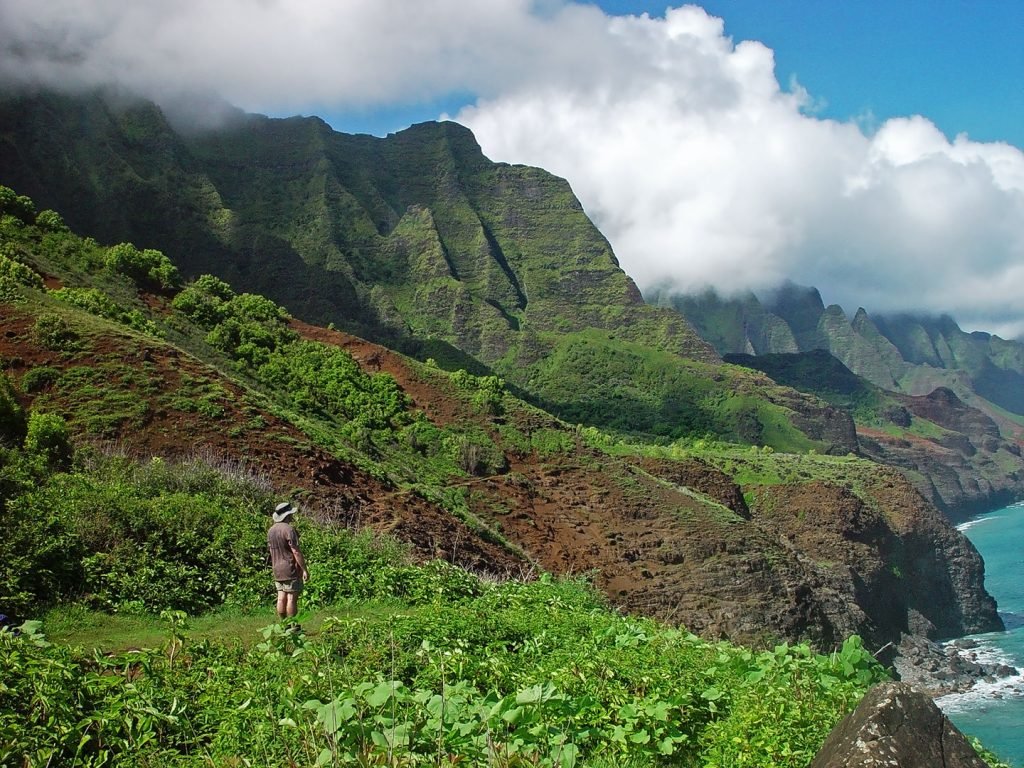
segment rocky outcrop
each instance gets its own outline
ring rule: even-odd
[[[839,409],[857,414],[856,447],[852,450],[881,463],[900,468],[926,498],[954,520],[1013,502],[1024,496],[1024,464],[1019,443],[1004,436],[999,425],[988,413],[963,401],[950,387],[938,387],[927,395],[913,396],[883,391],[857,375],[826,351],[818,350],[798,354],[726,355],[726,361],[761,371],[780,383],[802,391],[813,392]]]
[[[1019,670],[1003,663],[989,663],[980,659],[975,651],[977,644],[968,638],[941,645],[920,637],[908,635],[899,643],[894,663],[895,670],[901,680],[912,685],[932,696],[940,696],[967,691],[980,682],[993,683],[1000,679],[1018,676]]]
[[[646,472],[669,483],[699,492],[737,516],[731,520],[723,515],[714,531],[678,523],[658,533],[661,560],[643,566],[656,580],[642,591],[661,614],[677,616],[680,621],[703,634],[750,638],[769,636],[810,639],[819,649],[833,648],[851,634],[861,635],[870,649],[881,649],[909,634],[938,640],[1002,627],[994,602],[983,588],[983,562],[971,543],[897,472],[854,459],[821,459],[820,474],[828,467],[841,467],[841,482],[793,477],[790,482],[739,487],[727,475],[699,460],[645,459],[639,462]],[[728,461],[733,471],[744,472],[739,456]],[[647,494],[651,514],[654,493]],[[651,518],[644,525],[654,530]]]
[[[837,638],[854,633],[862,635],[871,648],[897,642],[906,633],[936,640],[1003,628],[994,601],[984,589],[984,565],[974,546],[894,470],[880,470],[859,480],[851,474],[850,483],[859,489],[818,482],[761,487],[751,508],[753,522],[798,552],[804,572],[802,579],[815,595]]]
[[[869,690],[857,708],[841,722],[829,736],[809,768],[878,768],[882,766],[897,768],[987,768],[987,763],[980,758],[964,736],[925,694],[901,683],[883,683]]]

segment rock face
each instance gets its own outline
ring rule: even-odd
[[[1020,674],[1016,668],[1000,663],[987,663],[980,659],[975,651],[977,644],[969,639],[961,639],[945,645],[941,645],[917,636],[908,635],[900,642],[894,665],[899,678],[932,696],[939,696],[967,691],[980,681],[993,682],[998,679],[1011,677]]]
[[[715,529],[714,535],[691,535],[672,542],[672,574],[665,564],[651,563],[646,567],[660,578],[662,588],[671,583],[673,605],[689,626],[706,634],[756,638],[757,627],[744,622],[754,615],[761,630],[810,640],[821,649],[833,648],[851,634],[860,634],[869,648],[880,649],[908,634],[937,640],[1002,628],[994,600],[983,590],[984,564],[974,547],[896,471],[850,460],[842,469],[842,484],[818,480],[736,488],[725,475],[694,461],[643,460],[646,473],[703,494],[738,516],[728,525]],[[695,595],[704,601],[694,605]]]
[[[895,768],[987,768],[987,763],[980,758],[964,737],[926,694],[916,691],[906,684],[884,683],[871,689],[854,712],[847,716],[830,735],[809,768],[849,768],[891,766]]]
[[[958,519],[1015,501],[1024,493],[1024,463],[1021,459],[1019,444],[1003,438],[995,421],[979,409],[966,404],[949,388],[940,387],[925,396],[893,395],[896,403],[886,417],[896,427],[905,420],[910,430],[901,435],[884,428],[861,427],[858,432],[861,451],[874,460],[902,468],[910,478],[922,478],[917,487],[929,500],[953,519]],[[914,434],[913,425],[925,422],[936,425],[935,434],[925,436]]]

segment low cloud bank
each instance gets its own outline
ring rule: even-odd
[[[293,3],[253,0],[113,3],[108,0],[9,1],[0,6],[0,81],[84,87],[112,81],[167,103],[189,92],[213,93],[248,110],[328,112],[430,102],[464,92],[476,101],[454,117],[471,128],[491,159],[542,166],[569,179],[585,207],[611,241],[624,268],[644,287],[667,284],[681,290],[765,290],[786,279],[819,287],[826,301],[881,312],[946,312],[968,328],[982,328],[1013,338],[1024,334],[1024,153],[1014,146],[947,138],[922,116],[893,119],[867,135],[858,125],[815,118],[811,98],[795,83],[779,86],[771,50],[756,42],[735,42],[724,35],[722,21],[691,5],[669,10],[662,19],[607,16],[595,7],[556,0],[420,0],[360,0]]]

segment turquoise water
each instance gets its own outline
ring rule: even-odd
[[[960,527],[981,553],[986,563],[986,588],[995,597],[1008,632],[973,636],[979,642],[978,657],[1000,660],[1024,672],[1024,502],[977,517]],[[990,684],[981,684],[965,694],[944,697],[937,702],[959,728],[966,733],[976,736],[998,755],[1016,768],[1024,768],[1024,675]]]

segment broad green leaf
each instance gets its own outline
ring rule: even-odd
[[[365,695],[366,702],[373,707],[379,707],[386,703],[392,696],[396,687],[403,684],[398,681],[386,681],[380,683]]]

